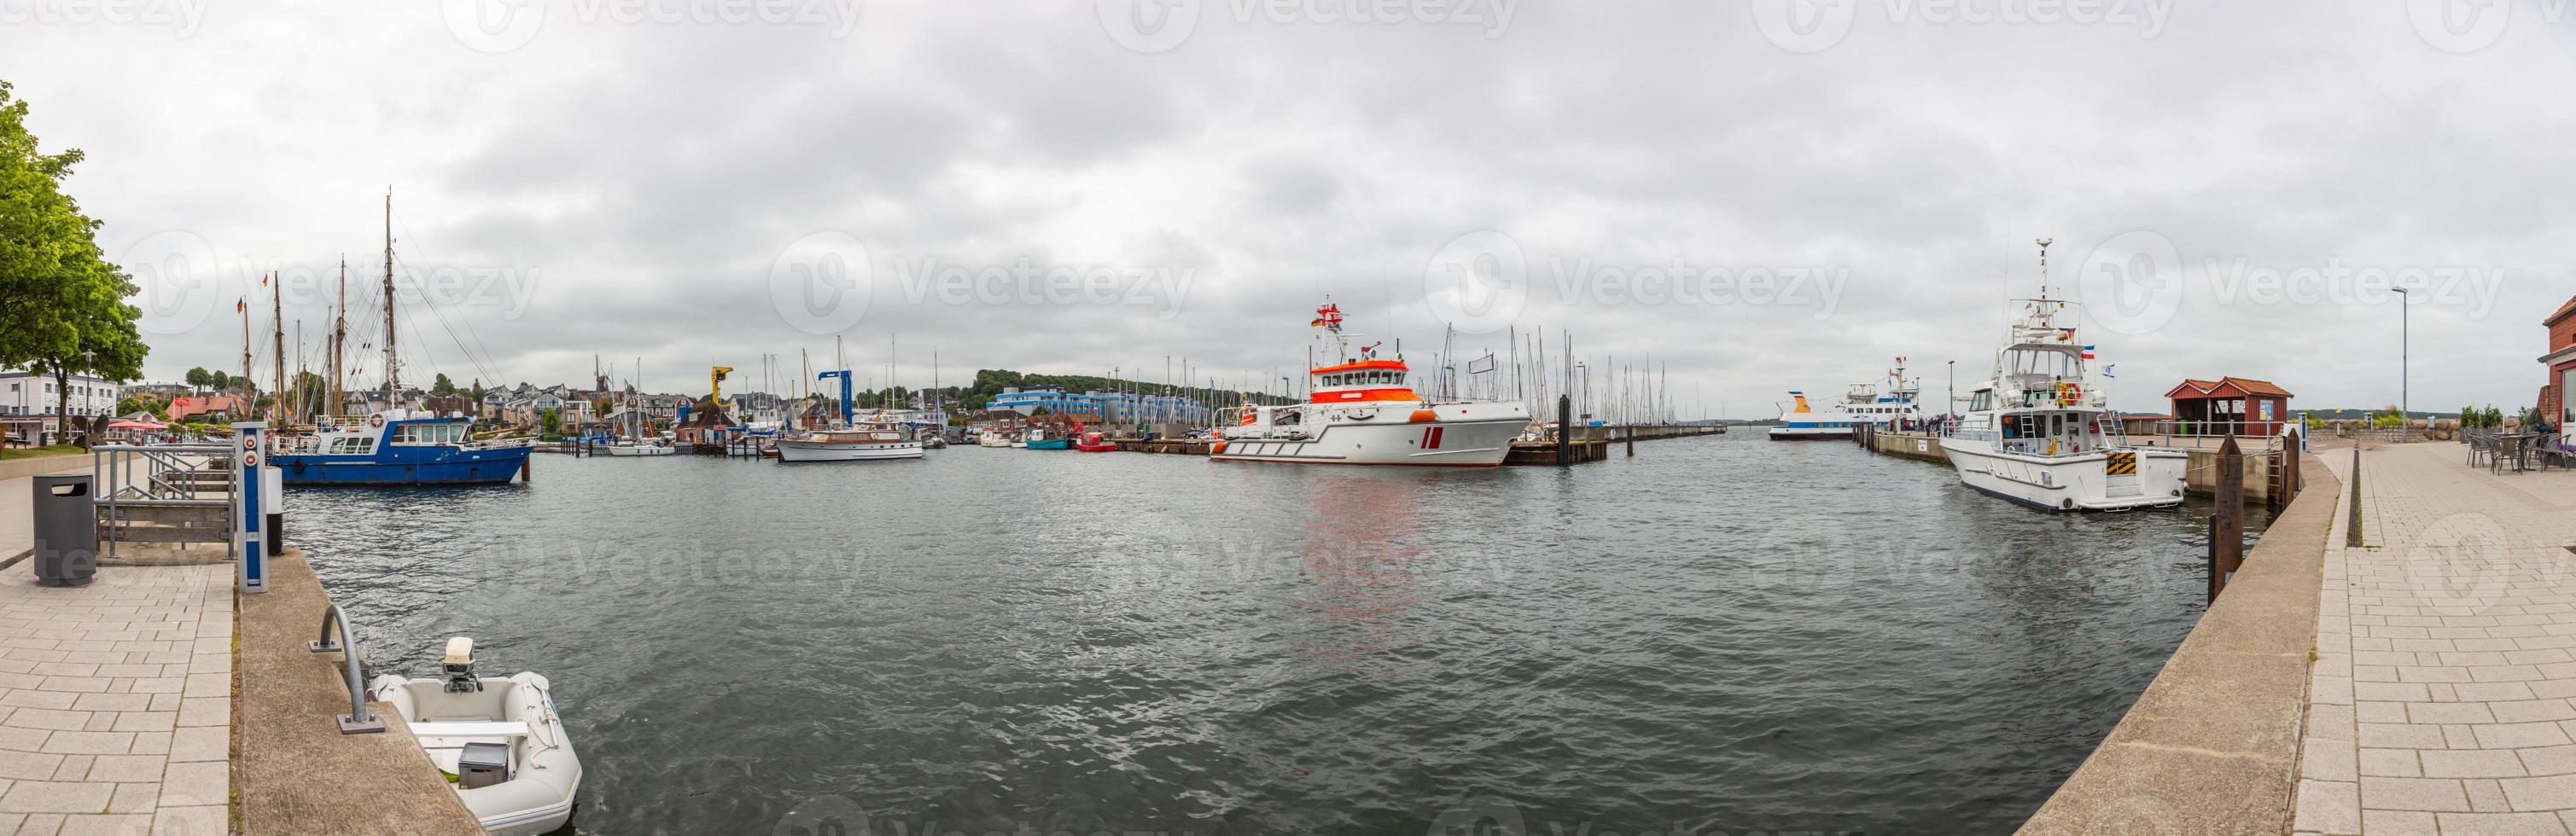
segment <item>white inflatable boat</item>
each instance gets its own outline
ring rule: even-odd
[[[552,701],[548,679],[526,671],[506,678],[479,678],[474,674],[471,638],[456,637],[449,640],[440,678],[379,677],[370,685],[370,698],[387,702],[399,710],[431,761],[453,782],[462,801],[492,836],[535,836],[556,830],[568,822],[582,770]]]

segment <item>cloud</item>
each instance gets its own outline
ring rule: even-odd
[[[2333,265],[2501,271],[2487,305],[2419,303],[2410,311],[2414,406],[2526,402],[2539,385],[2540,318],[2573,291],[2561,183],[2576,165],[2555,149],[2576,105],[2544,87],[2576,64],[2576,23],[2519,20],[2489,47],[2459,55],[2428,45],[2398,9],[2182,7],[2150,38],[2137,26],[1892,20],[1885,4],[1862,5],[1840,40],[1809,54],[1770,41],[1744,5],[1638,3],[1520,7],[1505,28],[1436,21],[1277,21],[1210,3],[1176,47],[1137,53],[1106,33],[1090,5],[870,4],[847,32],[815,23],[622,23],[555,6],[522,47],[486,53],[451,34],[434,5],[294,4],[255,12],[218,6],[191,35],[151,26],[16,26],[0,74],[16,83],[47,146],[89,150],[74,193],[104,220],[111,253],[172,229],[202,237],[224,265],[219,316],[155,339],[151,376],[237,362],[240,324],[228,311],[268,266],[380,276],[382,190],[394,186],[400,264],[536,277],[522,316],[471,303],[405,326],[416,368],[544,382],[586,380],[594,353],[683,389],[711,362],[750,368],[762,354],[830,353],[830,338],[797,330],[772,304],[770,270],[798,239],[833,230],[865,242],[873,296],[848,341],[865,367],[898,335],[907,382],[927,382],[933,344],[949,381],[976,367],[1072,372],[1159,366],[1163,354],[1253,385],[1304,360],[1306,310],[1328,293],[1352,311],[1354,330],[1404,340],[1417,360],[1444,335],[1424,273],[1445,244],[1482,229],[1507,235],[1527,260],[1530,298],[1506,331],[1456,337],[1459,353],[1499,352],[1542,326],[1603,368],[1654,359],[1675,385],[1749,418],[1784,389],[1824,390],[1875,377],[1892,356],[1969,381],[1992,357],[2005,299],[2037,287],[2034,238],[2049,237],[2061,289],[2098,244],[2146,231],[2179,254],[2172,319],[2135,335],[2098,327],[2088,339],[2122,369],[2115,405],[2154,412],[2172,380],[2227,374],[2272,378],[2318,407],[2395,401],[2397,309],[2372,301],[2262,302],[2225,286],[2232,264],[2288,273]],[[1189,273],[1176,313],[1145,303],[917,302],[892,283],[896,265]],[[1604,300],[1596,278],[1680,269],[1733,276],[1813,269],[1847,282],[1833,304]],[[318,301],[287,311],[314,341],[329,313]],[[1552,264],[1586,265],[1569,293]]]

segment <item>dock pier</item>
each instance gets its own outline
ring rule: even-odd
[[[2296,477],[2273,464],[2281,458],[2277,438],[2251,438],[2238,441],[2244,449],[2242,485],[2244,499],[2278,508],[2290,494],[2279,486],[2282,479]],[[2189,452],[2185,489],[2187,495],[2210,497],[2216,496],[2217,468],[2222,437],[2155,437],[2132,440],[2147,446],[2181,447]],[[1854,434],[1854,443],[1869,452],[1947,465],[1949,460],[1936,435],[1919,432],[1878,431],[1866,427]]]

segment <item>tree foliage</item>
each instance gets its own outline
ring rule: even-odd
[[[87,217],[60,185],[84,156],[77,148],[46,155],[26,126],[28,103],[14,98],[12,85],[0,80],[0,367],[25,366],[57,382],[57,414],[68,409],[70,376],[89,375],[120,382],[140,378],[145,347],[135,326],[140,311],[124,301],[139,290],[124,270],[108,261],[94,239],[101,222]]]

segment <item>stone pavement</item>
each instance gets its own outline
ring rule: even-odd
[[[167,834],[218,836],[227,832],[234,620],[231,566],[110,567],[84,588],[47,588],[36,585],[28,561],[0,571],[0,834]],[[27,478],[0,480],[0,558],[30,546]]]
[[[2361,453],[2364,547],[2347,550],[2342,512],[2328,538],[2293,827],[2298,834],[2576,834],[2576,552],[2576,472],[2496,475],[2466,466],[2464,445],[2439,442],[2395,445]],[[2349,486],[2352,452],[2339,450],[2320,454]]]

